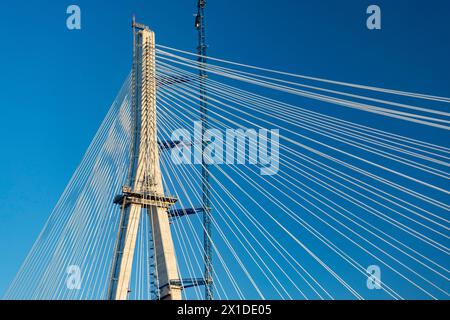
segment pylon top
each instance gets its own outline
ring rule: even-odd
[[[133,13],[132,23],[131,27],[141,30],[149,30],[151,29],[147,26],[143,24],[139,23],[136,22],[135,16]]]

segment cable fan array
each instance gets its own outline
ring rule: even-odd
[[[197,54],[157,44],[157,111],[158,133],[160,141],[173,140],[175,131],[183,129],[194,137],[193,129],[200,118],[200,85],[206,90],[209,128],[219,135],[231,130],[254,132],[275,130],[279,146],[279,169],[274,175],[262,175],[259,153],[252,153],[249,146],[234,149],[233,156],[247,160],[243,163],[221,161],[210,164],[212,243],[214,271],[214,296],[219,299],[440,299],[449,297],[449,172],[449,98],[354,84],[262,68],[210,57],[207,64],[199,62]],[[6,299],[105,299],[120,210],[111,201],[125,183],[129,160],[132,125],[130,101],[131,75],[124,84],[84,157],[38,238],[5,295]],[[195,162],[177,163],[174,159],[180,152],[201,153],[201,144],[193,142],[160,149],[161,167],[166,194],[179,198],[175,208],[179,211],[201,207],[201,165]],[[204,272],[203,221],[199,213],[171,217],[171,229],[174,240],[181,282],[201,278]],[[138,234],[129,299],[158,299],[158,280],[154,276],[151,225],[147,215],[143,214]],[[67,268],[74,265],[81,269],[81,287],[69,290]],[[204,292],[201,286],[192,286],[183,291],[185,299],[202,299]],[[215,155],[225,152],[226,147],[214,150]],[[199,70],[207,71],[208,78],[199,76]],[[370,272],[374,266],[380,271],[376,276]]]
[[[199,118],[198,106],[201,100],[197,92],[200,85],[206,87],[209,126],[223,133],[231,129],[279,129],[280,169],[276,175],[261,176],[254,153],[244,149],[247,165],[214,163],[211,170],[213,242],[215,277],[215,292],[218,298],[294,299],[387,298],[448,298],[449,281],[448,232],[448,160],[449,98],[364,86],[271,70],[209,57],[208,65],[198,62],[199,55],[165,46],[157,45],[158,102],[161,134],[169,139],[176,128],[191,128]],[[201,216],[178,218],[173,224],[176,229],[177,243],[186,247],[177,251],[179,263],[186,279],[202,273],[202,239],[196,236],[201,225]],[[200,171],[192,166],[174,164],[169,151],[162,154],[167,177],[176,177],[177,181],[169,181],[167,188],[181,199],[179,207],[195,207],[202,201],[199,192]],[[380,286],[373,290],[370,266],[377,266],[380,271]],[[431,135],[429,139],[420,139],[411,134],[414,129]],[[185,294],[192,298],[201,298],[201,290],[196,288]],[[208,79],[197,75],[200,68],[208,72]],[[344,107],[343,117],[336,116],[336,107]],[[193,143],[191,152],[201,152],[200,145]],[[430,107],[416,106],[416,102],[425,103]],[[364,122],[381,124],[377,128]],[[201,253],[193,254],[192,247]]]
[[[129,76],[122,87],[80,163],[38,237],[4,296],[5,299],[105,299],[119,219],[119,215],[114,207],[112,200],[126,180],[130,154],[129,153],[131,134],[131,98],[130,94],[131,76]],[[80,285],[70,282],[79,276]],[[79,270],[81,274],[71,274]]]

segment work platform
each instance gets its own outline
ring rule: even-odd
[[[155,206],[167,209],[178,201],[176,198],[157,194],[153,192],[138,192],[134,191],[129,187],[122,187],[122,194],[115,197],[113,201],[115,204],[123,206],[123,205],[136,204],[142,205],[143,207],[148,206]]]

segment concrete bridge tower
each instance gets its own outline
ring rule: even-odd
[[[133,17],[133,38],[132,107],[134,125],[131,161],[128,174],[128,181],[121,194],[114,199],[115,203],[121,206],[121,216],[108,291],[108,299],[117,300],[125,300],[128,296],[133,264],[133,259],[141,214],[148,214],[152,229],[153,251],[159,298],[169,300],[180,300],[182,288],[180,284],[173,242],[169,223],[168,208],[178,200],[164,195],[159,159],[159,149],[157,140],[156,109],[155,45],[155,35],[147,26],[136,23]]]

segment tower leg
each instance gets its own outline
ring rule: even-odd
[[[151,219],[154,244],[155,261],[160,289],[160,298],[164,300],[182,300],[181,287],[170,283],[174,280],[178,280],[178,270],[175,257],[175,253],[169,222],[167,211],[163,208],[153,206],[147,209]]]
[[[129,285],[131,277],[133,260],[141,213],[141,205],[137,204],[130,204],[124,208],[124,210],[119,232],[119,239],[116,250],[114,260],[113,272],[108,295],[108,299],[119,300],[127,300],[129,291]]]

